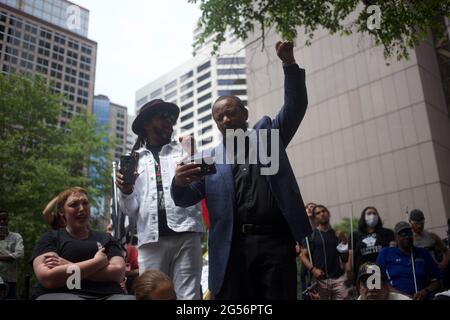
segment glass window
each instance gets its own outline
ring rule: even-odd
[[[209,82],[202,86],[197,89],[197,93],[200,93],[210,88],[211,88],[211,83]]]
[[[246,83],[246,79],[219,79],[218,81],[218,85],[245,85]]]
[[[197,73],[199,73],[204,70],[205,70],[211,66],[211,62],[209,61],[197,67]]]
[[[191,71],[187,73],[180,77],[180,82],[183,82],[187,80],[193,76],[193,71]]]
[[[198,98],[197,102],[200,103],[201,103],[207,100],[208,99],[210,99],[212,95],[210,94],[212,93],[209,93],[205,95],[199,98]]]
[[[180,121],[183,122],[187,120],[192,118],[193,116],[193,112],[192,112],[190,113],[189,113],[180,118]]]
[[[234,95],[236,96],[241,95],[245,95],[247,94],[246,90],[219,90],[218,93],[219,96],[223,96]]]
[[[7,17],[7,16],[6,12],[1,11],[0,14],[0,21],[6,23]]]
[[[92,49],[89,47],[85,47],[83,44],[81,47],[81,51],[86,54],[89,55],[93,54],[92,53]]]
[[[165,90],[167,91],[173,88],[177,85],[177,81],[175,78],[175,80],[165,85]]]
[[[153,99],[157,97],[161,96],[162,92],[162,91],[161,87],[160,89],[158,89],[154,91],[150,94],[150,98]]]
[[[202,140],[201,142],[201,146],[204,146],[208,144],[212,143],[213,139],[212,137],[208,137],[208,138]]]
[[[205,106],[200,108],[197,110],[197,114],[200,114],[204,112],[212,110],[211,109],[211,104],[210,106],[209,104]]]
[[[206,79],[209,79],[211,75],[211,74],[212,73],[208,72],[203,75],[197,78],[197,81],[198,83]]]
[[[47,74],[48,72],[48,68],[40,66],[41,65],[37,65],[36,67],[36,71],[41,73],[43,74]]]
[[[193,92],[190,92],[186,94],[182,96],[181,95],[180,101],[182,102],[192,97],[193,96]]]
[[[224,57],[222,58],[218,58],[217,60],[217,64],[220,65],[240,64],[245,64],[245,58],[243,57]]]
[[[193,124],[192,122],[182,127],[182,130],[188,130],[193,128],[194,126],[194,122]]]
[[[210,114],[198,120],[199,123],[203,123],[208,121],[212,119],[212,115]]]
[[[140,99],[136,102],[136,107],[138,107],[138,108],[143,105],[148,101],[148,96],[146,96]]]
[[[229,69],[217,69],[217,74],[220,75],[241,75],[246,74],[246,70],[244,69],[231,68]]]
[[[192,101],[190,102],[189,103],[185,105],[180,108],[182,113],[184,111],[185,111],[193,107],[193,103]]]
[[[176,96],[177,95],[177,91],[175,91],[177,90],[173,91],[165,95],[165,100],[168,100]]]
[[[192,81],[184,85],[180,88],[180,92],[183,92],[187,90],[193,86],[193,82]]]
[[[202,135],[212,130],[213,126],[212,128],[212,125],[209,125],[205,127],[198,131],[198,135]]]

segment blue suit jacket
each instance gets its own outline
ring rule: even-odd
[[[305,71],[296,65],[284,66],[285,80],[285,104],[274,119],[264,116],[254,127],[257,133],[259,129],[279,129],[280,140],[279,147],[279,171],[274,175],[267,175],[267,180],[274,196],[295,238],[300,244],[302,239],[311,233],[311,227],[304,206],[302,197],[285,149],[295,134],[305,114],[308,102],[305,81]],[[219,292],[223,283],[229,257],[232,239],[234,218],[236,209],[234,181],[231,164],[216,164],[217,174],[206,176],[202,181],[193,183],[185,188],[177,187],[173,182],[171,188],[171,194],[176,206],[186,207],[191,206],[205,197],[208,209],[210,221],[209,244],[209,288],[215,295]],[[224,154],[222,142],[213,152],[213,154]],[[269,143],[268,150],[272,147]]]

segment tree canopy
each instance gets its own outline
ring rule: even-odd
[[[298,30],[301,26],[307,36],[305,41],[308,46],[316,30],[321,27],[333,34],[348,35],[355,32],[370,34],[375,44],[383,46],[386,58],[395,56],[399,59],[408,57],[408,49],[413,47],[425,38],[430,28],[434,29],[443,24],[443,17],[450,17],[450,0],[337,0],[321,1],[299,0],[242,0],[238,1],[220,0],[187,0],[191,3],[199,4],[202,14],[198,24],[202,32],[193,45],[195,49],[212,37],[214,42],[213,53],[217,53],[221,43],[225,41],[225,35],[228,29],[240,39],[245,41],[258,25],[262,31],[259,38],[264,42],[265,32],[272,28],[284,39],[292,41],[296,39]],[[374,27],[373,23],[377,12],[381,13],[379,26]],[[373,5],[378,6],[379,11],[375,11]]]
[[[11,213],[10,230],[21,234],[24,240],[26,253],[24,265],[28,266],[27,259],[38,237],[48,228],[42,216],[42,212],[48,202],[60,192],[69,187],[80,186],[87,189],[95,207],[95,196],[103,195],[110,186],[108,155],[107,132],[99,130],[95,123],[95,118],[87,113],[76,116],[63,128],[58,125],[58,119],[63,109],[63,96],[52,93],[45,79],[38,77],[25,77],[17,75],[0,75],[0,195],[0,208]],[[97,174],[89,176],[85,173],[94,170]]]

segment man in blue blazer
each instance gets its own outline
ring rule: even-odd
[[[293,51],[293,44],[289,42],[277,42],[276,47],[277,54],[283,63],[285,78],[285,104],[273,120],[265,116],[252,129],[247,129],[248,111],[237,96],[221,96],[214,104],[212,110],[213,117],[224,138],[222,143],[212,151],[216,164],[216,173],[202,176],[200,166],[194,163],[178,165],[171,188],[172,197],[176,205],[184,207],[191,206],[205,198],[208,208],[211,226],[209,236],[209,289],[217,299],[296,299],[296,257],[295,244],[311,233],[311,228],[297,182],[286,153],[286,148],[296,132],[305,114],[307,106],[307,93],[305,83],[305,71],[296,64]],[[231,148],[232,161],[222,161],[224,155],[230,155],[229,132],[238,131],[247,133],[245,147]],[[262,148],[277,156],[270,164],[275,170],[271,170],[261,156]],[[259,152],[256,163],[251,161],[251,148],[255,141]],[[265,132],[270,139],[262,139],[261,132]]]

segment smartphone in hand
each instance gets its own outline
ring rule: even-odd
[[[199,174],[201,176],[214,175],[217,171],[215,165],[215,163],[211,157],[192,157],[182,163],[183,164],[197,163],[201,170]]]
[[[200,164],[201,172],[200,170],[200,175],[203,176],[212,175],[216,173],[217,172],[216,169],[215,164],[209,164],[204,162]]]
[[[105,248],[105,252],[107,253],[109,252],[111,247],[115,247],[119,246],[119,245],[118,241],[114,240],[112,240],[108,241],[105,245],[104,243],[103,248]]]
[[[135,173],[137,168],[138,162],[138,157],[139,157],[137,153],[133,153],[132,155],[122,155],[120,158],[120,168],[121,172],[123,175],[124,184],[127,185],[133,185],[135,181]]]

